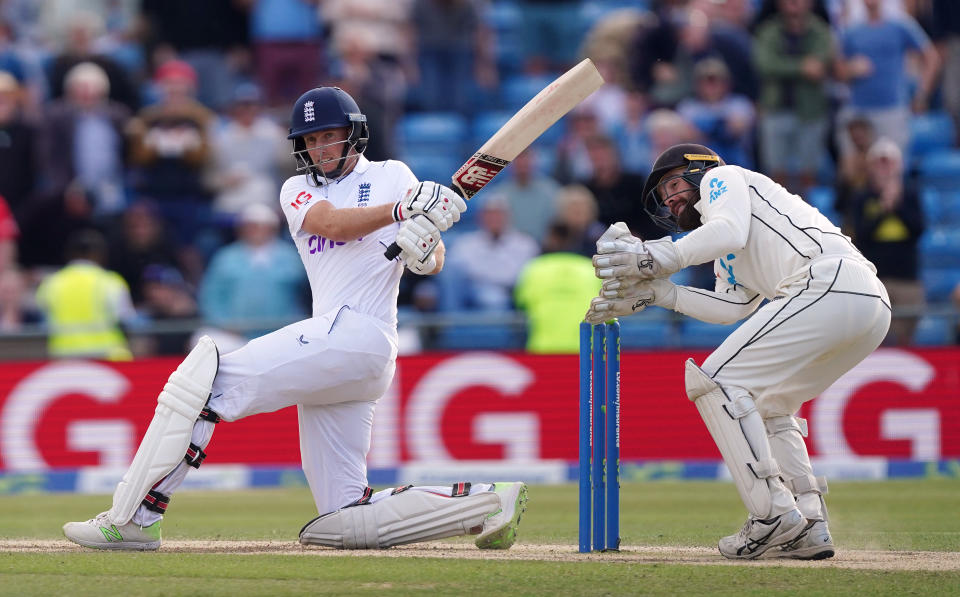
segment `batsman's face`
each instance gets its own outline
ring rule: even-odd
[[[348,126],[340,128],[324,130],[306,134],[303,138],[306,149],[312,160],[326,174],[336,170],[343,155],[343,150],[348,138],[349,132]],[[345,165],[343,173],[346,173],[356,160],[356,153],[351,147],[348,153],[347,165]]]

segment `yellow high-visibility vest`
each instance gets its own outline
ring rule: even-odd
[[[78,357],[101,358],[109,360],[130,360],[132,356],[119,324],[118,304],[129,304],[129,289],[125,281],[119,274],[102,268],[91,262],[78,261],[70,264],[43,280],[37,291],[37,303],[44,310],[49,328],[48,351],[52,357]]]
[[[591,300],[600,291],[601,281],[596,277],[591,258],[576,254],[560,252],[542,255],[531,260],[520,275],[515,290],[516,303],[526,312],[528,323],[528,334],[527,351],[533,353],[564,353],[575,354],[579,352],[579,326],[590,305]]]

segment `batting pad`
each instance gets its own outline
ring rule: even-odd
[[[373,549],[456,536],[480,533],[485,519],[500,509],[500,498],[493,492],[481,492],[467,496],[453,498],[413,488],[370,504],[352,506],[318,517],[304,526],[300,533],[300,543],[306,545],[319,545],[343,549]]]
[[[692,359],[688,359],[685,366],[685,384],[688,397],[696,406],[730,471],[743,503],[755,518],[767,519],[772,515],[773,498],[768,479],[778,477],[780,473],[778,465],[772,456],[764,424],[751,397],[745,392],[732,400],[718,384],[701,370]]]
[[[109,517],[114,524],[121,525],[129,522],[149,490],[183,460],[190,443],[192,431],[200,412],[208,400],[219,363],[218,350],[213,340],[204,335],[188,355],[170,376],[159,396],[154,416],[142,440],[132,463],[115,491]]]

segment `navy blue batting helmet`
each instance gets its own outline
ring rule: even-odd
[[[357,103],[348,93],[337,87],[322,87],[312,89],[301,95],[295,103],[292,112],[288,138],[294,141],[294,154],[298,163],[298,171],[305,170],[317,173],[317,169],[309,157],[302,139],[304,135],[314,132],[349,126],[347,144],[355,149],[358,154],[363,154],[370,136],[366,116],[361,112]]]

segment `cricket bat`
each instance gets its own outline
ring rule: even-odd
[[[505,167],[553,124],[601,86],[604,80],[591,60],[587,58],[557,78],[530,100],[478,149],[452,176],[452,189],[468,201],[486,185]],[[402,251],[394,241],[386,250],[385,257],[390,261]]]

